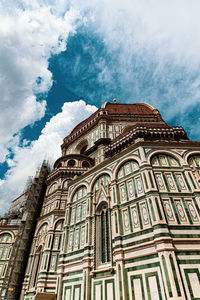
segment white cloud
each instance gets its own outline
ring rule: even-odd
[[[40,119],[44,116],[46,105],[46,101],[37,101],[36,97],[36,93],[43,93],[48,91],[52,84],[52,75],[48,68],[48,60],[52,54],[58,53],[66,49],[66,41],[70,33],[75,33],[76,23],[80,16],[74,9],[67,11],[63,0],[53,2],[51,1],[43,1],[35,0],[31,2],[23,0],[21,1],[1,1],[0,6],[0,82],[1,97],[0,104],[0,162],[4,161],[8,152],[9,143],[13,136],[26,126],[31,124]]]
[[[26,1],[4,1],[0,2],[0,88],[1,92],[0,111],[0,162],[4,161],[9,148],[13,148],[14,158],[7,161],[10,167],[4,180],[0,180],[0,205],[5,211],[9,206],[9,202],[20,193],[28,176],[33,174],[43,159],[55,159],[60,155],[59,148],[63,138],[76,124],[93,112],[95,108],[87,105],[83,102],[65,103],[61,112],[54,117],[47,123],[37,141],[23,141],[23,145],[19,147],[20,130],[45,116],[46,100],[38,102],[35,95],[39,92],[48,92],[52,84],[52,75],[48,68],[48,60],[51,55],[65,50],[68,36],[76,30],[78,20],[82,21],[81,25],[86,26],[86,35],[89,26],[91,32],[98,35],[103,42],[107,53],[116,59],[116,63],[112,67],[106,59],[98,57],[98,49],[93,49],[92,55],[94,63],[98,64],[99,72],[99,81],[111,87],[117,84],[114,75],[118,74],[119,82],[124,89],[124,100],[133,102],[135,95],[142,95],[141,83],[147,78],[146,73],[150,72],[152,85],[145,90],[152,104],[159,108],[165,108],[165,117],[170,118],[180,113],[184,114],[190,107],[199,103],[200,91],[199,87],[200,77],[199,73],[200,61],[200,20],[199,16],[200,6],[199,0],[170,0],[166,1],[154,0],[126,0],[122,1],[110,0],[84,0],[71,0],[71,9],[67,11],[69,4],[66,0]],[[159,98],[157,90],[161,80],[166,92],[160,91],[164,98]],[[182,81],[183,93],[173,82],[174,77]],[[185,73],[180,73],[183,67]],[[186,80],[182,77],[186,75]]]
[[[200,22],[199,18],[200,2],[196,0],[189,2],[186,0],[170,0],[166,1],[154,0],[126,0],[122,1],[108,0],[104,0],[100,1],[96,0],[85,0],[84,2],[80,1],[71,1],[72,6],[79,9],[81,14],[86,14],[88,22],[95,27],[97,32],[102,36],[106,45],[109,45],[109,49],[123,49],[130,54],[138,49],[140,51],[148,48],[152,48],[156,50],[160,50],[159,55],[163,56],[171,54],[175,55],[176,59],[180,61],[183,57],[188,59],[186,63],[196,62],[200,60],[200,55],[199,51],[200,43],[200,37],[199,28]],[[185,61],[180,62],[185,64]]]
[[[8,210],[11,201],[19,195],[23,190],[27,181],[28,176],[34,176],[36,170],[41,164],[44,159],[48,160],[52,164],[57,158],[61,156],[60,146],[61,146],[63,138],[73,129],[75,125],[83,120],[93,113],[97,108],[94,106],[88,105],[82,100],[79,101],[63,103],[62,111],[53,117],[47,122],[38,139],[31,142],[29,146],[19,146],[17,143],[13,149],[14,158],[8,161],[10,168],[5,177],[5,180],[0,181],[0,206],[4,211]]]
[[[154,0],[126,0],[122,1],[110,0],[89,0],[81,1],[71,1],[72,6],[79,9],[81,14],[86,16],[88,26],[92,32],[98,35],[103,41],[106,51],[112,57],[113,61],[110,61],[102,59],[98,66],[100,70],[99,76],[99,80],[111,90],[117,84],[121,87],[124,92],[124,100],[132,102],[143,94],[144,90],[148,100],[139,98],[143,101],[149,101],[154,105],[165,112],[165,118],[169,119],[180,114],[184,114],[189,108],[193,107],[200,102],[200,90],[199,85],[200,77],[199,73],[200,61],[200,20],[199,16],[200,6],[200,0],[194,0],[190,1],[184,0],[170,0],[166,1]],[[92,53],[95,61],[99,61],[98,53]],[[147,84],[152,86],[144,86],[145,80],[149,80]],[[117,73],[118,83],[116,83],[116,75]],[[162,84],[162,91],[158,90]],[[94,58],[95,54],[97,59]]]

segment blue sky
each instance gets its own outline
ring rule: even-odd
[[[33,5],[26,1],[1,1],[0,8],[0,86],[1,90],[0,113],[0,214],[7,210],[10,202],[24,190],[24,184],[28,176],[33,176],[43,159],[47,159],[52,163],[60,154],[60,145],[63,139],[77,123],[88,116],[105,101],[111,101],[115,98],[124,103],[147,102],[157,107],[169,125],[182,125],[191,139],[200,140],[199,124],[200,120],[200,22],[198,13],[200,9],[200,1],[172,0],[165,1],[155,0],[126,0],[122,1],[106,0],[48,1],[36,0]]]

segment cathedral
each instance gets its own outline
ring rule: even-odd
[[[25,300],[130,300],[200,300],[200,142],[190,140],[182,127],[173,127],[167,125],[157,109],[146,103],[124,104],[115,102],[106,102],[94,113],[75,127],[69,135],[65,137],[61,146],[62,156],[55,161],[53,171],[45,161],[24,193],[12,202],[9,212],[0,221],[0,299]]]

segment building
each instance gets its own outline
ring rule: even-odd
[[[133,300],[200,299],[200,142],[190,140],[182,127],[170,127],[165,123],[157,109],[145,103],[123,104],[105,102],[100,109],[75,127],[64,140],[62,146],[62,156],[55,162],[53,171],[49,172],[45,165],[28,190],[26,203],[18,218],[21,228],[19,249],[28,249],[28,255],[22,251],[21,256],[14,251],[17,238],[17,228],[4,219],[0,229],[0,264],[2,299],[20,299],[30,300],[34,299],[89,300]],[[9,270],[9,263],[17,258],[18,268],[13,263]],[[22,257],[24,262],[24,269],[19,268]],[[31,217],[33,222],[27,226]],[[31,206],[33,199],[35,204]]]

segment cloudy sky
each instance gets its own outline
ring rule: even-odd
[[[12,200],[22,192],[28,176],[32,176],[45,158],[51,163],[60,156],[60,145],[63,139],[78,122],[87,117],[105,102],[115,98],[124,103],[147,102],[157,107],[169,125],[182,125],[186,130],[190,139],[200,140],[200,17],[199,19],[200,0],[85,0],[33,0],[1,0],[0,5],[0,176],[0,214],[6,212]]]

